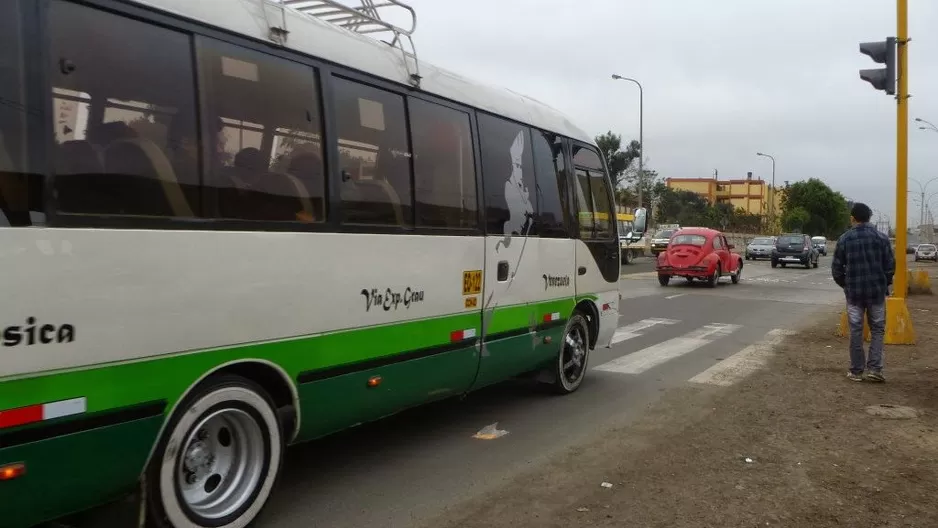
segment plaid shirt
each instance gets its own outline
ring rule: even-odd
[[[895,268],[895,258],[892,246],[887,236],[868,223],[861,223],[843,234],[837,242],[832,264],[832,274],[834,281],[844,289],[847,302],[851,304],[868,306],[884,303],[888,286],[892,284]]]

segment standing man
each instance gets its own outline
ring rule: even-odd
[[[895,257],[889,238],[869,223],[872,213],[871,209],[863,203],[856,203],[851,210],[851,223],[853,227],[841,236],[837,243],[832,264],[832,275],[835,282],[844,289],[850,330],[849,344],[850,358],[850,370],[847,376],[851,381],[862,381],[864,369],[868,381],[885,382],[882,371],[884,366],[885,300],[895,272]],[[871,332],[871,342],[867,360],[863,348],[863,319],[865,313]]]

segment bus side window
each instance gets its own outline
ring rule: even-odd
[[[416,202],[416,222],[418,227],[461,229],[472,229],[478,226],[478,208],[474,158],[469,114],[417,99],[411,98],[408,102],[414,151],[414,174]]]
[[[281,58],[206,38],[199,38],[199,65],[204,81],[202,101],[208,117],[205,133],[210,172],[206,182],[217,193],[218,217],[228,219],[285,222],[323,222],[325,218],[325,181],[322,154],[320,106],[316,72],[313,68]]]
[[[538,235],[535,215],[538,199],[534,171],[530,131],[528,127],[479,112],[478,116],[486,209],[485,213],[487,234],[498,236],[534,236]]]
[[[0,227],[33,225],[35,220],[41,219],[43,178],[29,162],[27,122],[30,116],[27,107],[27,101],[23,41],[24,30],[20,26],[21,8],[31,4],[28,0],[0,2],[0,170]]]
[[[582,238],[604,240],[613,238],[615,231],[614,221],[615,217],[611,190],[602,161],[597,151],[591,147],[575,143],[573,147],[574,157],[574,165],[576,166],[577,196]]]
[[[404,96],[333,76],[335,110],[337,118],[337,129],[340,157],[339,184],[342,201],[342,222],[348,224],[408,227],[413,225],[413,207],[411,190],[412,156],[408,139]]]
[[[558,238],[566,238],[570,236],[567,226],[569,215],[567,204],[567,179],[561,137],[551,133],[534,130],[532,132],[538,202],[537,231],[541,237]]]
[[[52,86],[54,135],[57,146],[54,160],[56,197],[61,212],[88,215],[122,215],[148,217],[193,217],[199,214],[200,176],[197,157],[182,148],[185,141],[196,144],[195,93],[190,37],[185,34],[74,3],[55,0],[49,6],[50,61],[48,65]]]

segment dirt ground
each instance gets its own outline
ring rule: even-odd
[[[849,382],[845,377],[848,364],[846,339],[835,336],[839,314],[833,313],[783,342],[768,368],[735,386],[722,389],[686,387],[668,393],[636,423],[607,431],[589,444],[567,450],[550,463],[515,479],[486,495],[457,506],[425,526],[434,528],[563,527],[599,526],[604,527],[718,528],[780,526],[796,528],[849,527],[938,527],[938,317],[937,296],[915,296],[908,300],[917,340],[916,346],[886,346],[886,384]],[[919,415],[906,419],[885,418],[867,413],[868,406],[911,406]]]

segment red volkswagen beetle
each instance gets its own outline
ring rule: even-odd
[[[656,266],[659,282],[662,286],[667,286],[672,277],[683,277],[689,281],[696,279],[706,281],[709,287],[715,287],[722,276],[729,276],[734,284],[739,282],[743,267],[743,257],[730,251],[735,247],[728,243],[724,234],[716,230],[705,228],[683,228],[674,233],[670,239],[667,250],[659,255]]]

